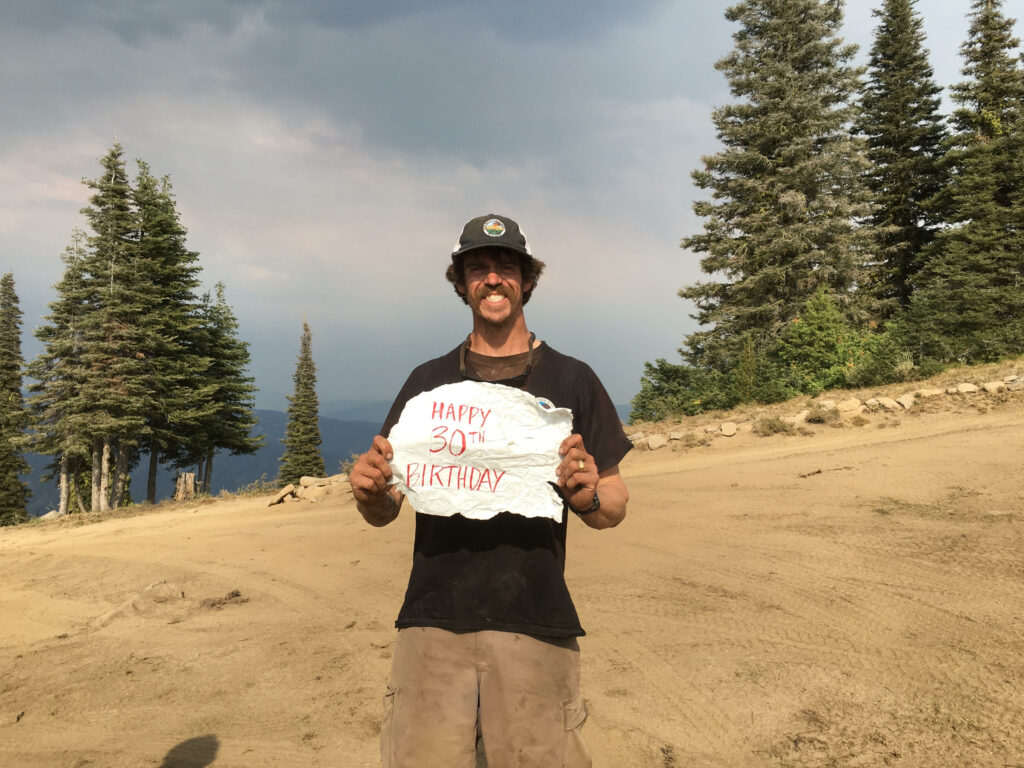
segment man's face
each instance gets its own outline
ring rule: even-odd
[[[502,325],[522,311],[522,295],[529,285],[524,287],[519,256],[515,252],[499,248],[483,248],[466,254],[464,262],[464,278],[463,287],[474,315],[491,325]]]

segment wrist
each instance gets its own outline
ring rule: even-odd
[[[569,509],[578,516],[585,516],[593,513],[599,510],[601,506],[600,498],[595,488],[586,502],[582,505],[578,506],[569,501],[568,504]]]

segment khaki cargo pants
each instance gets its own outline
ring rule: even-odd
[[[591,758],[579,732],[587,716],[579,690],[579,648],[575,638],[543,639],[527,635],[497,631],[453,632],[434,628],[415,627],[399,630],[394,652],[391,679],[384,701],[381,746],[383,768],[474,768],[478,727],[482,737],[488,768],[591,768]]]

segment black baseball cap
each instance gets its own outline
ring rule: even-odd
[[[473,250],[489,247],[495,247],[509,249],[531,258],[534,258],[527,241],[518,224],[510,218],[497,214],[489,214],[471,219],[464,227],[463,231],[452,252],[453,259],[457,256]]]

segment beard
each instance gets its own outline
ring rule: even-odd
[[[519,301],[519,293],[505,285],[500,285],[495,287],[483,286],[473,293],[470,303],[475,315],[488,324],[495,326],[505,325],[515,314],[515,310]],[[507,300],[507,311],[502,311],[499,316],[487,311],[489,302],[486,298],[490,295],[501,295]]]

